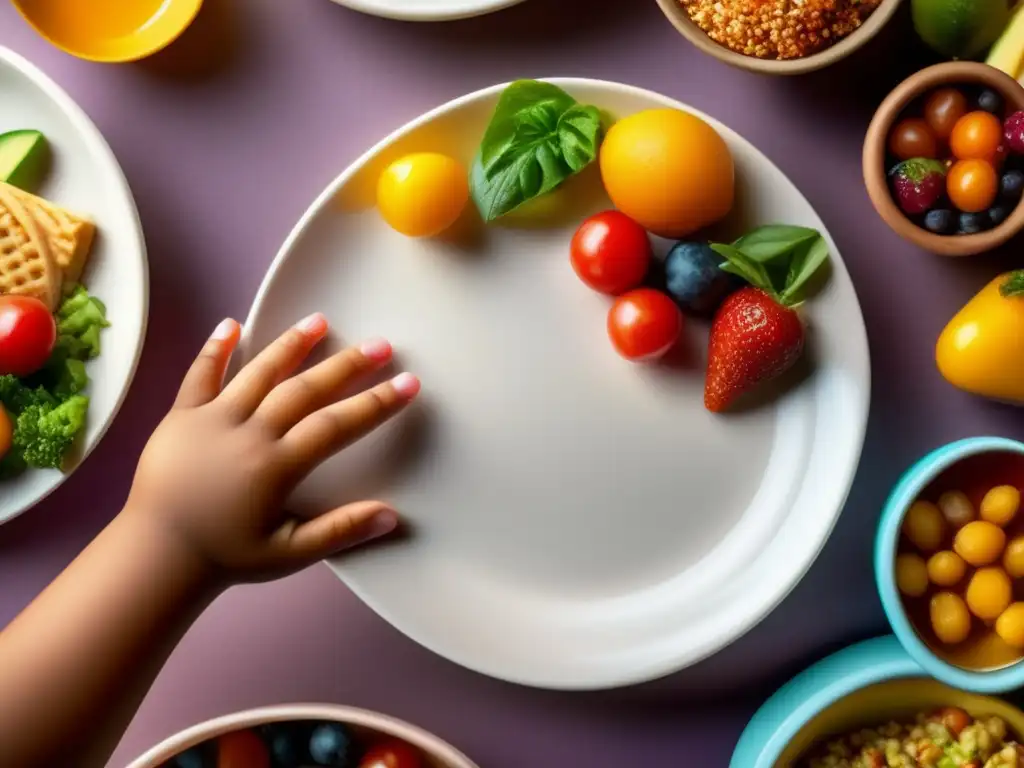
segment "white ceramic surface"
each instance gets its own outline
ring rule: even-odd
[[[519,4],[522,0],[332,0],[339,4],[367,14],[395,19],[413,21],[440,21],[467,18],[486,14]]]
[[[82,452],[72,469],[96,446],[112,422],[132,381],[144,339],[148,308],[148,270],[144,240],[131,192],[113,153],[92,122],[62,89],[26,60],[0,46],[0,133],[16,129],[32,128],[42,131],[49,141],[52,158],[51,168],[37,192],[48,199],[90,216],[97,223],[97,235],[83,280],[91,292],[106,303],[111,326],[102,333],[102,355],[89,363],[91,406]],[[10,520],[52,492],[68,475],[60,472],[32,470],[14,480],[0,483],[0,523]]]
[[[383,164],[410,150],[437,150],[470,160],[503,85],[457,99],[402,128],[354,163],[321,194],[290,234],[260,290],[246,326],[243,355],[248,357],[309,311],[323,310],[338,333],[326,351],[379,334],[394,342],[398,365],[422,376],[420,400],[400,418],[311,475],[295,495],[296,510],[324,509],[359,497],[380,496],[392,501],[412,525],[408,538],[334,562],[336,573],[388,621],[423,645],[469,668],[512,681],[553,688],[606,688],[661,676],[705,658],[749,630],[779,603],[809,568],[840,514],[859,459],[869,403],[869,356],[863,322],[853,286],[833,243],[832,277],[806,308],[810,329],[811,374],[743,412],[716,417],[702,403],[706,325],[691,321],[678,365],[634,365],[617,357],[605,334],[608,299],[587,290],[569,267],[568,242],[583,216],[609,206],[595,167],[572,180],[534,213],[483,229],[470,214],[460,236],[428,241],[408,240],[386,227],[372,206],[373,186]],[[825,228],[807,201],[777,168],[738,134],[702,114],[722,133],[736,160],[739,202],[727,226],[733,236],[757,224],[778,221]],[[656,94],[609,82],[555,80],[581,102],[596,104],[619,117],[650,107],[687,107]]]

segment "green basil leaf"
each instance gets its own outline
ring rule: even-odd
[[[557,132],[561,153],[572,172],[579,172],[596,158],[602,131],[600,111],[595,107],[589,106],[575,105],[561,115],[557,125]]]
[[[737,275],[753,286],[761,289],[774,295],[775,291],[768,273],[763,265],[732,245],[712,243],[709,247],[725,259],[724,263],[719,266],[721,270]]]
[[[522,125],[529,124],[535,125],[550,122],[550,132],[554,131],[559,117],[577,103],[574,99],[560,88],[552,84],[531,80],[520,80],[509,85],[502,94],[481,143],[481,158],[484,168],[488,167],[495,157],[506,151]]]
[[[801,244],[808,242],[819,235],[818,231],[813,228],[776,224],[759,227],[735,241],[733,245],[750,258],[759,262],[771,261],[784,256],[788,254]]]
[[[816,238],[798,249],[791,260],[785,287],[781,295],[782,303],[788,304],[799,295],[800,291],[828,258],[829,254],[828,246],[824,238],[819,233]]]
[[[556,142],[549,139],[534,144],[529,150],[503,156],[503,162],[492,167],[490,172],[485,172],[480,155],[474,161],[470,176],[470,184],[473,200],[485,221],[491,221],[511,211],[531,199],[551,191],[571,175],[571,170],[562,158]]]

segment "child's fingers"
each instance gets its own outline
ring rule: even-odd
[[[308,370],[281,383],[268,395],[256,410],[256,416],[282,434],[286,432],[307,416],[335,402],[342,391],[356,376],[375,370],[390,360],[392,353],[391,345],[383,339],[374,339],[341,351]]]
[[[315,345],[323,339],[328,329],[327,322],[322,314],[315,313],[296,324],[257,355],[250,363],[245,366],[224,389],[219,399],[225,403],[241,418],[248,418],[273,388],[290,375],[301,365]]]
[[[216,328],[191,366],[184,379],[175,402],[175,407],[197,407],[213,400],[220,392],[228,363],[239,339],[240,331],[238,323],[232,319],[225,319]]]
[[[367,434],[395,415],[416,396],[420,388],[420,381],[410,373],[402,373],[392,379],[352,397],[317,411],[304,419],[287,433],[283,439],[287,450],[301,466],[313,467]]]
[[[395,530],[399,522],[397,514],[380,501],[363,501],[347,505],[295,526],[288,534],[274,544],[281,549],[276,555],[292,566],[305,565],[334,555],[344,550],[383,536]]]

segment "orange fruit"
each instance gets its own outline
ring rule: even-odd
[[[989,112],[975,111],[962,116],[954,125],[949,141],[952,153],[958,160],[976,159],[994,161],[1003,139],[1003,129],[1001,121]]]
[[[636,113],[617,122],[608,131],[600,150],[599,163],[605,189],[616,207],[655,235],[672,238],[681,238],[721,219],[731,210],[734,198],[734,165],[730,150],[720,135],[705,121],[684,111],[673,109],[654,109]]]
[[[975,213],[982,212],[992,205],[998,193],[999,179],[995,168],[988,161],[977,159],[969,159],[956,162],[948,172],[946,181],[949,200],[961,211]]]

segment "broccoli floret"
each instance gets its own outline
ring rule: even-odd
[[[59,342],[69,346],[68,353],[74,358],[83,360],[95,357],[100,354],[100,330],[109,326],[106,317],[106,307],[100,300],[92,296],[81,286],[76,286],[64,300],[57,311],[57,327]],[[72,345],[69,339],[78,343]]]
[[[89,400],[83,395],[75,395],[56,406],[31,405],[19,414],[14,431],[14,445],[28,466],[36,468],[61,468],[64,457],[85,423]]]
[[[57,399],[42,387],[27,385],[13,375],[2,375],[0,379],[0,403],[11,415],[16,416],[28,407],[35,405],[51,407],[57,403]]]

